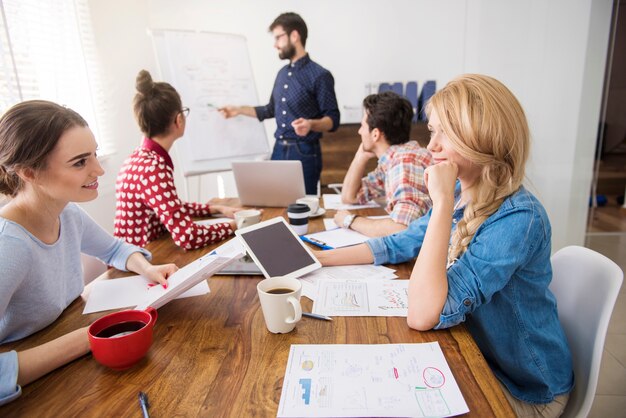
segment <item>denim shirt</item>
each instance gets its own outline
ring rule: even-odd
[[[501,207],[480,226],[467,249],[447,270],[448,296],[435,329],[449,328],[464,321],[494,373],[515,397],[529,403],[550,403],[556,396],[570,392],[574,382],[571,354],[558,318],[555,297],[548,288],[552,275],[550,259],[551,251],[551,228],[545,209],[535,197],[523,187],[502,203]],[[418,256],[432,211],[412,222],[406,230],[387,237],[372,239],[367,242],[374,255],[375,264],[404,262]],[[464,208],[453,211],[453,228],[462,217]],[[460,193],[460,186],[457,182],[456,199]]]

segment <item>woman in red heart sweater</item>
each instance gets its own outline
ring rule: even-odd
[[[114,229],[114,235],[138,246],[143,246],[161,236],[164,232],[169,231],[176,245],[186,250],[195,249],[220,241],[232,235],[237,226],[234,221],[207,226],[195,224],[191,217],[206,217],[217,211],[231,218],[237,210],[242,209],[221,205],[183,202],[178,196],[174,183],[174,167],[169,151],[174,142],[184,134],[188,108],[183,108],[179,94],[170,84],[163,82],[154,82],[147,71],[143,70],[138,74],[136,81],[137,94],[134,99],[134,113],[140,128],[145,136],[142,143],[123,164],[116,182],[116,211]]]

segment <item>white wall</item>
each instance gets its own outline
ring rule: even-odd
[[[528,171],[529,182],[547,208],[552,221],[555,250],[567,244],[583,244],[595,141],[612,4],[611,0],[529,0],[524,2],[495,0],[412,0],[377,1],[347,0],[338,1],[236,0],[228,2],[145,0],[132,2],[91,0],[97,41],[111,86],[110,99],[119,110],[110,116],[119,138],[118,155],[108,161],[100,199],[87,208],[98,221],[111,230],[113,215],[113,180],[122,160],[139,141],[140,135],[132,119],[131,108],[134,78],[139,69],[146,68],[156,74],[156,66],[146,28],[190,29],[242,34],[247,37],[252,66],[261,103],[269,98],[276,72],[284,63],[278,60],[267,26],[283,11],[295,11],[303,16],[309,28],[308,50],[314,60],[331,70],[335,78],[338,99],[342,112],[360,105],[367,83],[436,79],[439,87],[458,74],[471,71],[489,74],[503,81],[519,98],[527,113],[533,136],[533,148]],[[201,200],[217,194],[214,174],[203,179]],[[235,193],[232,176],[225,176],[227,196]],[[266,122],[266,129],[272,142],[273,124]],[[183,185],[182,179],[176,178],[180,189]]]

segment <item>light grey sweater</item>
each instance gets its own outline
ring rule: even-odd
[[[77,204],[69,203],[60,216],[60,230],[59,239],[53,244],[45,244],[31,234],[20,225],[0,217],[0,344],[21,339],[42,329],[56,320],[67,306],[81,294],[84,288],[81,258],[81,252],[98,258],[107,264],[121,270],[125,270],[126,261],[131,254],[138,251],[150,258],[150,252],[114,238],[94,222]],[[21,390],[16,384],[18,371],[17,358],[14,352],[0,353],[0,405],[14,399],[20,394]]]

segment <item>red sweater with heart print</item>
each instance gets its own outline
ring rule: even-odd
[[[176,245],[186,250],[195,249],[223,240],[233,234],[233,230],[228,222],[208,226],[198,225],[190,218],[196,216],[208,216],[212,213],[208,204],[182,202],[179,198],[174,184],[173,163],[168,152],[157,143],[149,138],[144,138],[142,145],[134,151],[124,163],[117,178],[116,185],[116,211],[114,227],[114,235],[128,242],[142,247],[161,236],[165,231],[169,231]]]

